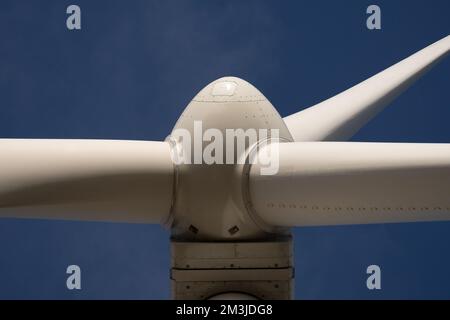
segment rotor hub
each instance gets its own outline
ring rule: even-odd
[[[242,240],[267,238],[269,229],[261,224],[251,212],[251,200],[246,196],[248,192],[247,175],[249,165],[259,159],[252,159],[259,144],[266,144],[274,141],[292,141],[291,136],[280,115],[263,94],[246,81],[233,77],[225,77],[217,80],[208,85],[198,93],[185,109],[167,140],[172,144],[172,157],[176,165],[176,176],[175,201],[172,212],[172,236],[179,239],[218,240]],[[269,169],[275,163],[266,163]]]

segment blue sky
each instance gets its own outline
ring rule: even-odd
[[[266,95],[283,116],[300,110],[340,92],[450,33],[449,0],[417,1],[240,1],[236,0],[220,1],[47,1],[1,0],[0,8],[0,138],[81,138],[159,140],[167,136],[186,105],[203,86],[217,78],[229,75],[238,76],[252,83]],[[109,298],[164,299],[169,297],[169,232],[160,226],[0,219],[0,299],[72,299]],[[315,228],[295,229],[296,297],[300,299],[327,298],[349,299],[410,298],[450,299],[450,222]],[[450,59],[446,59],[354,137],[355,141],[421,142],[450,142]],[[382,270],[382,291],[368,291],[365,285],[367,265],[378,264]],[[365,26],[367,5],[379,4],[382,11],[382,31],[369,31]],[[66,266],[77,263],[82,269],[82,291],[66,290]],[[69,31],[66,27],[66,7],[71,4],[80,5],[82,14],[82,31]]]

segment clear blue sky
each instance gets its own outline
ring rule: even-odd
[[[1,0],[0,5],[0,138],[81,138],[159,140],[168,136],[177,118],[193,96],[206,84],[221,76],[234,75],[250,81],[268,97],[283,116],[295,112],[340,92],[450,33],[450,4],[449,0],[393,1],[204,1],[63,1]],[[62,298],[66,299],[115,298],[169,298],[169,232],[158,226],[26,220],[0,220],[0,298]],[[295,229],[296,297],[301,299],[322,298],[437,298],[450,299],[450,222],[431,223]],[[450,142],[450,57],[431,72],[353,138],[358,141]],[[382,268],[382,290],[375,292],[366,290],[366,266],[377,263]],[[78,3],[82,12],[82,31],[68,31],[65,25],[66,6]],[[82,291],[67,291],[65,269],[70,264],[79,264],[82,270]],[[382,11],[382,31],[368,31],[365,26],[367,5],[378,4]]]

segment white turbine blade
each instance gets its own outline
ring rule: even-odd
[[[410,86],[427,71],[450,52],[450,35],[439,41],[359,84],[329,99],[309,108],[284,118],[285,122],[295,141],[344,141],[350,138],[379,112]]]
[[[0,217],[57,219],[70,220],[103,221],[155,223],[163,222],[168,215],[171,207],[173,191],[173,167],[168,143],[162,142],[95,140],[40,140],[0,139]]]
[[[274,175],[261,175],[262,165],[252,164],[249,183],[251,201],[254,209],[258,216],[269,225],[280,226],[313,226],[404,222],[450,220],[450,144],[417,144],[338,142],[296,142],[279,144],[279,171]],[[260,152],[266,152],[263,148]]]

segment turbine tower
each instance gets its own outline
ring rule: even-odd
[[[266,97],[248,82],[234,77],[221,78],[209,84],[196,95],[179,118],[172,132],[165,141],[0,139],[0,217],[43,219],[55,219],[163,224],[170,229],[172,257],[171,278],[173,299],[239,298],[278,299],[292,299],[294,273],[292,240],[290,231],[291,227],[450,220],[450,144],[422,144],[345,142],[416,80],[448,54],[450,49],[450,35],[363,82],[323,102],[283,119]],[[233,142],[243,137],[245,143],[243,149],[222,139],[222,149],[216,148],[213,155],[217,161],[209,163],[198,157],[220,137],[226,137],[231,129],[240,134],[231,137]],[[262,161],[250,161],[268,154],[277,162],[271,173],[263,174],[268,168]],[[252,142],[251,130],[257,131]],[[232,150],[232,162],[227,158]]]

